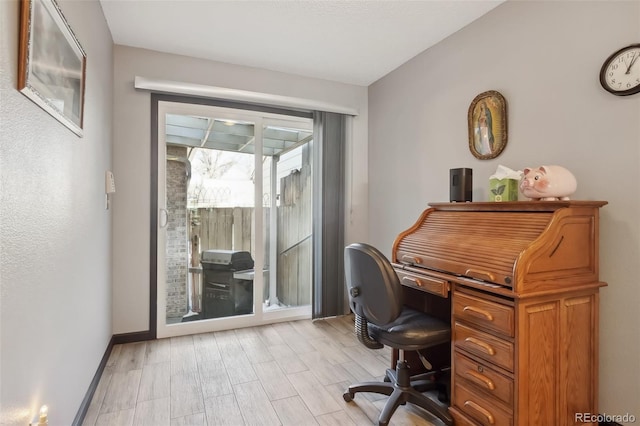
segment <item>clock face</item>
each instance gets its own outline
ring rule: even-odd
[[[640,44],[635,44],[623,48],[612,54],[604,63],[600,72],[600,81],[604,89],[616,95],[626,96],[640,92]]]

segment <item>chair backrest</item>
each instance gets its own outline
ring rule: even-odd
[[[390,323],[398,317],[402,309],[402,289],[399,279],[390,262],[381,252],[374,247],[363,243],[355,243],[346,247],[344,252],[345,274],[351,309],[356,315],[363,316],[368,322],[378,325],[384,325]]]

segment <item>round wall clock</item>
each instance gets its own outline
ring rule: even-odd
[[[614,95],[623,96],[631,95],[640,92],[640,44],[633,44],[622,48],[615,52],[605,60],[600,72],[600,81],[603,88]]]

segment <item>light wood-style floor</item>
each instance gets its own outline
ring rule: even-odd
[[[104,425],[122,426],[133,425],[166,426],[181,425],[263,425],[374,425],[387,396],[359,393],[353,401],[347,404],[341,396],[348,385],[360,381],[381,380],[390,362],[390,349],[369,350],[355,339],[351,315],[318,321],[302,320],[249,328],[156,340],[115,346],[110,357],[84,420],[83,426]],[[400,407],[391,420],[391,425],[442,425],[438,420],[429,421],[427,413],[410,404]]]

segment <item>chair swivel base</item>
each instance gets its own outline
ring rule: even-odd
[[[407,362],[402,360],[398,360],[396,370],[387,369],[385,381],[388,377],[389,382],[366,382],[349,386],[347,390],[343,395],[343,399],[347,402],[351,402],[357,392],[368,392],[382,394],[390,396],[379,416],[378,421],[378,426],[387,426],[391,417],[400,405],[404,405],[409,402],[424,409],[431,414],[439,419],[447,426],[453,425],[453,419],[448,412],[447,407],[437,403],[417,390],[437,389],[437,383],[431,382],[424,380],[411,381]]]

